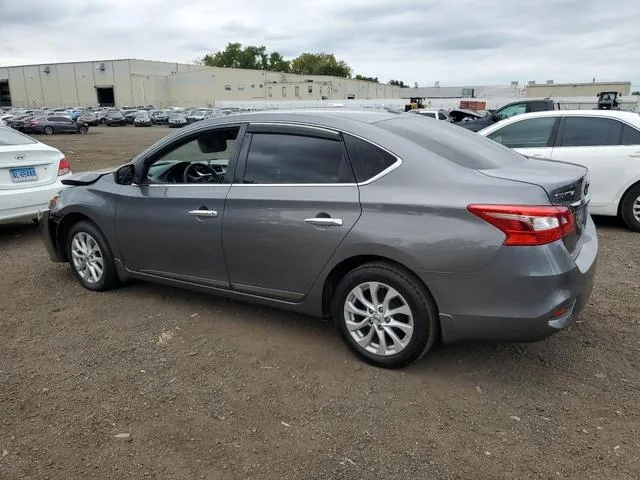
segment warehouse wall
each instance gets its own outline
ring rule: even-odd
[[[631,82],[598,82],[594,83],[558,84],[546,84],[526,85],[526,97],[556,97],[560,96],[564,97],[577,96],[591,96],[595,97],[598,93],[605,91],[616,91],[624,95],[630,95],[631,89]]]

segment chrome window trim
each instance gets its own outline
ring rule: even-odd
[[[192,187],[215,186],[254,187],[355,187],[366,186],[376,181],[390,173],[401,166],[403,161],[400,157],[386,148],[368,139],[356,134],[328,127],[324,127],[303,123],[276,121],[268,122],[250,122],[249,125],[272,126],[272,125],[281,126],[301,127],[323,131],[329,133],[345,133],[368,143],[376,147],[393,156],[396,160],[392,165],[370,178],[362,182],[354,183],[286,183],[252,184],[247,183],[213,184],[175,184],[171,183],[163,184],[142,184],[144,185],[131,184],[136,186],[157,187]]]

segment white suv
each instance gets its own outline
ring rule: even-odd
[[[40,213],[48,210],[50,199],[64,187],[60,181],[71,175],[71,167],[69,162],[59,150],[39,142],[10,128],[0,126],[0,222],[6,222],[24,219],[36,219]]]

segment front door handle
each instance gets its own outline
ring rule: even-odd
[[[217,211],[211,210],[197,209],[199,210],[190,210],[188,213],[193,216],[206,218],[217,217],[218,215]]]
[[[343,220],[338,218],[314,217],[312,218],[308,218],[304,220],[304,222],[310,224],[318,226],[343,226]]]
[[[637,152],[636,152],[629,154],[629,157],[637,158],[640,157],[640,151],[639,151]]]

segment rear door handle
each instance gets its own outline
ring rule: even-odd
[[[211,210],[207,210],[200,209],[196,210],[190,210],[188,213],[193,216],[206,218],[217,217],[218,215],[217,211]]]
[[[343,220],[338,218],[314,217],[312,218],[308,218],[304,220],[304,222],[310,224],[318,226],[343,226]]]

